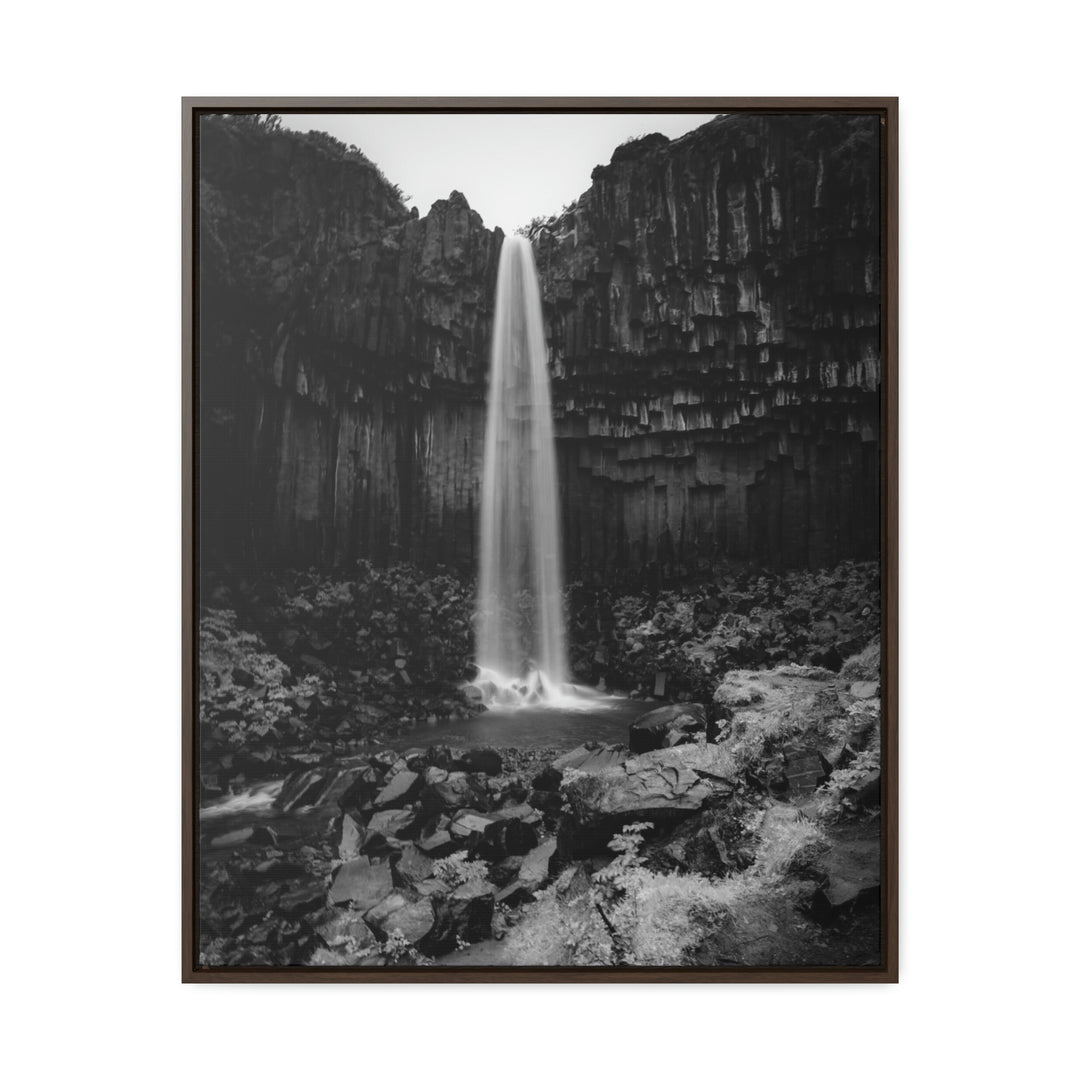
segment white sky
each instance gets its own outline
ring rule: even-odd
[[[283,125],[297,131],[323,130],[347,144],[354,144],[409,196],[408,203],[424,215],[435,200],[447,197],[453,189],[461,191],[490,228],[501,226],[508,234],[534,217],[557,213],[589,188],[592,168],[608,162],[614,149],[626,139],[658,131],[674,139],[711,119],[712,113],[656,114],[284,114]]]

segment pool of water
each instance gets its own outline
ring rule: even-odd
[[[596,703],[587,711],[569,711],[556,708],[527,706],[510,709],[491,709],[463,720],[428,723],[421,722],[402,731],[387,745],[396,750],[440,744],[455,746],[489,746],[505,748],[570,750],[590,740],[611,743],[627,743],[629,725],[643,714],[664,705],[661,701],[612,697]]]

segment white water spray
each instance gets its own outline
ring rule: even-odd
[[[523,236],[510,236],[504,241],[499,263],[493,333],[481,503],[480,569],[477,618],[477,675],[474,681],[488,705],[505,706],[548,704],[581,707],[581,692],[569,684],[563,606],[558,497],[548,372],[539,283],[531,246]]]

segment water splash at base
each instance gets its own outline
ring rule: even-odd
[[[607,708],[621,699],[592,688],[553,680],[542,670],[534,668],[522,677],[510,676],[490,668],[481,668],[470,684],[481,692],[483,704],[490,710],[512,710],[520,708],[547,708],[569,711],[590,712]]]

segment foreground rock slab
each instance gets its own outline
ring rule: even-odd
[[[605,853],[608,840],[625,825],[633,822],[675,820],[700,812],[712,791],[710,785],[699,778],[695,771],[671,759],[669,755],[659,760],[650,755],[630,759],[615,767],[568,780],[563,786],[570,812],[560,822],[558,834],[560,855],[573,858]]]
[[[393,890],[391,870],[388,864],[374,864],[366,857],[360,857],[340,866],[334,876],[328,897],[329,903],[333,905],[347,905],[362,912],[372,909]]]

